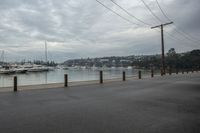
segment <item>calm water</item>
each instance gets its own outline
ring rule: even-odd
[[[24,74],[16,74],[18,78],[18,85],[32,85],[39,84],[58,83],[63,83],[64,81],[64,74],[68,74],[69,82],[76,81],[81,81],[98,80],[99,78],[99,70],[87,69],[80,69],[82,70],[76,69],[63,70],[61,69],[55,69],[54,71],[44,72],[31,72]],[[133,76],[137,74],[138,70],[134,69],[116,68],[113,69],[109,68],[111,69],[104,69],[103,72],[104,79],[121,78],[122,76],[122,71],[126,71],[126,75],[129,76]],[[8,87],[13,85],[13,76],[16,76],[14,75],[0,75],[0,87]]]

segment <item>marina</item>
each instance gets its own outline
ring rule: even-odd
[[[1,0],[0,5],[0,86],[0,133],[200,133],[200,38],[200,30],[199,26],[200,20],[199,14],[200,8],[200,0],[168,0],[164,1],[160,0],[146,0],[132,1],[126,0],[122,1],[118,0],[95,0],[77,1],[69,0],[63,1],[45,0],[30,0],[26,1],[22,0]]]
[[[104,74],[103,74],[105,79],[121,78],[122,72],[125,71],[127,76],[130,77],[136,75],[138,71],[138,69],[134,69],[130,67],[126,68],[118,67],[120,68],[113,68],[115,67],[109,68],[103,68],[93,67],[89,68],[81,67],[64,67],[64,68],[61,66],[56,68],[41,66],[37,66],[39,67],[33,67],[18,69],[18,70],[26,70],[26,72],[22,72],[16,71],[17,69],[13,69],[15,70],[15,72],[11,73],[7,74],[9,73],[0,74],[0,87],[9,87],[13,85],[13,77],[16,76],[18,77],[19,85],[31,85],[44,84],[59,83],[63,83],[64,81],[64,77],[63,79],[64,74],[68,74],[69,76],[69,81],[73,82],[76,81],[83,81],[98,80],[99,78],[99,71],[103,69]],[[143,70],[143,73],[149,73],[149,71],[147,70]]]
[[[19,66],[17,65],[11,66],[13,65],[6,65],[8,66],[1,67],[0,70],[0,74],[10,74],[19,73],[34,72],[39,72],[53,70],[51,69],[50,68],[50,67],[39,65],[28,65],[30,66],[22,65]]]

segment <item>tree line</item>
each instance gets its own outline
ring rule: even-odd
[[[160,69],[161,67],[161,55],[144,55],[136,56],[133,55],[129,56],[122,56],[120,57],[116,56],[97,58],[78,59],[70,60],[69,60],[63,63],[66,65],[69,66],[75,66],[73,65],[80,66],[90,66],[88,67],[95,66],[100,67],[104,66],[111,67],[113,66],[118,67],[123,67],[132,66],[137,68],[141,68],[152,69],[150,68]],[[181,53],[176,53],[175,49],[173,48],[172,48],[166,53],[165,58],[166,68],[179,69],[186,69],[195,68],[199,69],[200,67],[200,51],[199,49],[193,50],[189,52]],[[101,60],[105,59],[108,61],[103,61]]]

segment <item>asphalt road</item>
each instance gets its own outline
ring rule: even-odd
[[[121,82],[114,82],[101,85],[88,85],[65,88],[58,88],[38,90],[21,91],[16,93],[10,92],[0,93],[0,133],[200,133],[200,73],[194,74],[184,74],[153,78]]]

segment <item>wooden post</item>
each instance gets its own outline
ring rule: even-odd
[[[100,84],[104,83],[103,82],[103,71],[100,71]]]
[[[64,83],[64,87],[68,87],[68,74],[65,74],[64,76],[65,82]]]
[[[163,76],[163,70],[162,69],[160,70],[161,76]]]
[[[179,69],[176,69],[176,73],[177,75],[179,71],[177,70]]]
[[[127,80],[126,79],[125,71],[123,71],[123,75],[122,78],[123,76],[123,81]]]
[[[16,91],[17,93],[17,76],[14,76],[14,89],[13,87],[15,93]]]
[[[141,79],[141,71],[138,71],[138,78]]]
[[[155,70],[151,69],[151,76],[153,79],[154,75],[154,71]]]
[[[184,69],[182,69],[182,74],[184,74]]]
[[[172,71],[170,67],[169,69],[169,75],[173,74],[172,73]]]

